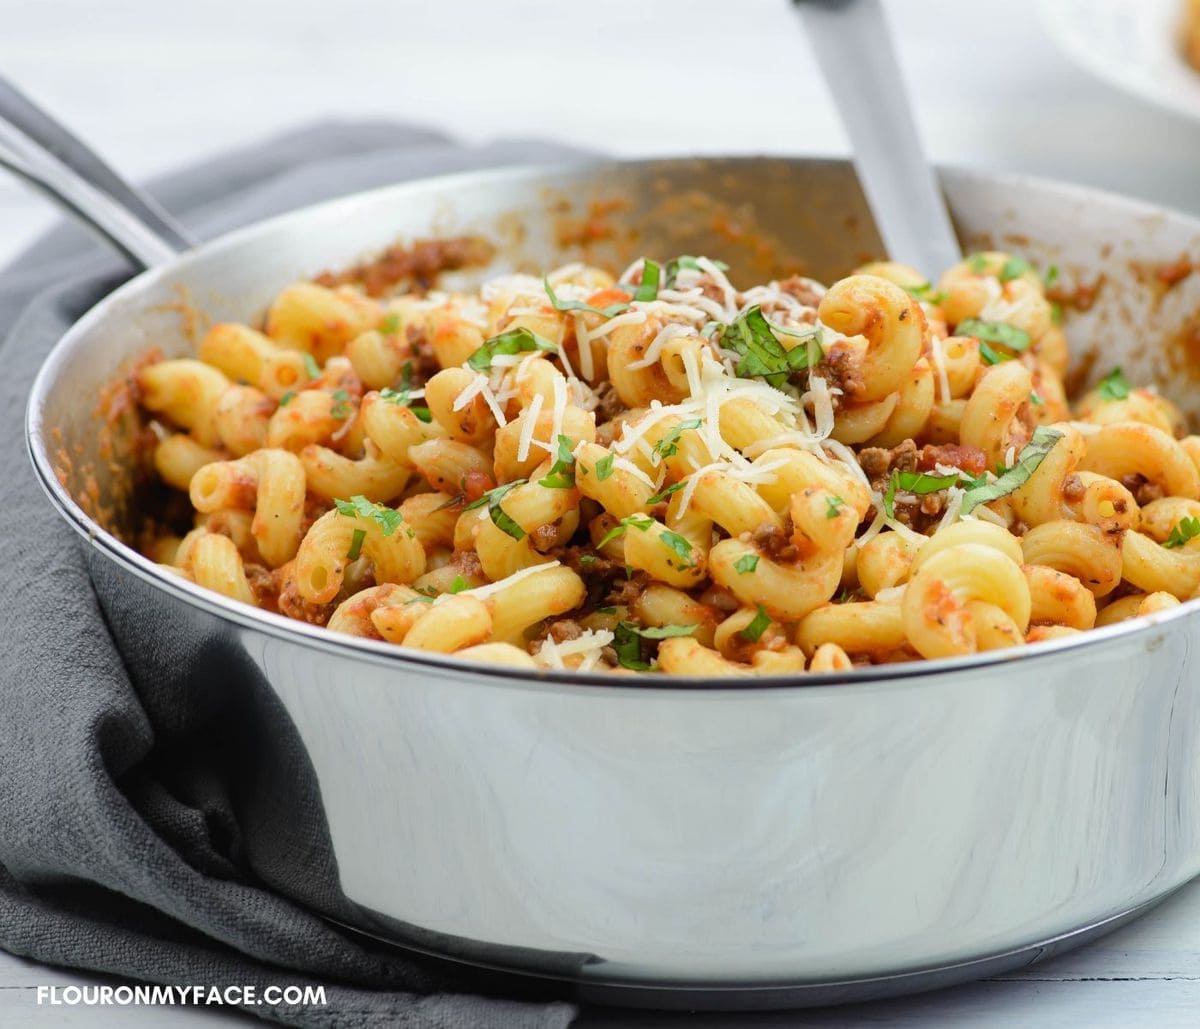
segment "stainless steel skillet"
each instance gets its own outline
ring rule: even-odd
[[[269,699],[273,734],[297,741],[310,770],[330,862],[297,865],[294,878],[323,876],[329,914],[391,941],[474,962],[575,981],[585,995],[642,1003],[755,1007],[856,998],[935,985],[1014,966],[1113,926],[1200,872],[1200,695],[1195,654],[1200,632],[1194,606],[1020,653],[733,687],[718,681],[646,680],[646,686],[554,673],[534,680],[342,638],[233,604],[164,575],[120,541],[135,518],[119,446],[110,462],[89,403],[148,345],[188,352],[175,309],[180,285],[210,318],[251,318],[289,280],[347,262],[402,237],[475,231],[498,241],[496,268],[566,260],[579,254],[577,223],[604,208],[609,232],[586,249],[593,260],[616,261],[636,253],[719,252],[746,278],[797,261],[818,278],[839,275],[878,247],[848,166],[837,161],[752,158],[591,164],[575,168],[508,170],[411,183],[310,208],[227,236],[140,274],[83,317],[51,354],[32,391],[27,428],[34,467],[56,508],[81,534],[99,594],[121,646],[146,680],[188,667]],[[1199,289],[1191,277],[1165,290],[1153,267],[1200,251],[1200,223],[1121,198],[1034,180],[948,170],[942,181],[965,243],[997,242],[1064,268],[1068,281],[1105,280],[1090,311],[1069,318],[1068,333],[1101,349],[1096,375],[1121,362],[1131,376],[1156,378],[1170,396],[1200,414],[1187,357]]]

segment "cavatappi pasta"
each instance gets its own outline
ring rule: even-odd
[[[237,600],[344,633],[519,669],[643,670],[717,676],[846,671],[860,665],[957,656],[1051,639],[1172,607],[1200,591],[1200,444],[1171,403],[1113,370],[1070,407],[1063,391],[1067,346],[1041,275],[1021,258],[993,252],[971,255],[931,286],[902,264],[874,263],[828,287],[800,277],[740,289],[711,258],[640,259],[618,277],[577,263],[540,277],[501,275],[473,294],[427,293],[375,301],[351,287],[296,283],[278,295],[261,326],[213,325],[194,359],[159,360],[137,372],[139,398],[159,436],[153,464],[164,483],[189,495],[193,523],[148,541],[145,553],[187,579]]]

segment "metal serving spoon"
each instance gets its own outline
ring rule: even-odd
[[[36,186],[141,267],[153,267],[194,246],[194,239],[150,197],[124,179],[82,141],[23,94],[10,82],[0,75],[0,164]]]
[[[923,152],[880,0],[794,0],[803,20],[825,80],[832,94],[853,147],[853,162],[889,257],[917,267],[930,281],[961,258],[961,250],[934,172]]]

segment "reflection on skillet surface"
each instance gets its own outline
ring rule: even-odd
[[[1064,636],[1181,603],[1200,586],[1200,444],[1172,403],[1113,369],[1071,405],[1064,384],[1069,357],[1055,293],[1057,273],[1000,250],[974,253],[932,285],[904,265],[872,262],[829,287],[798,274],[745,285],[715,256],[639,257],[618,274],[580,261],[538,275],[502,274],[475,290],[433,290],[439,271],[487,261],[488,245],[465,238],[422,244],[279,292],[261,325],[215,324],[200,337],[198,359],[143,360],[118,395],[149,417],[141,438],[144,460],[164,486],[154,517],[142,517],[138,549],[175,573],[232,598],[340,632],[512,666],[729,676],[851,670],[854,666],[960,655]],[[580,234],[602,234],[603,222],[582,221]]]

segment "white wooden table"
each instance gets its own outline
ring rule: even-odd
[[[409,119],[433,124],[472,142],[499,136],[543,136],[622,154],[709,152],[844,153],[846,143],[787,0],[694,0],[674,4],[611,0],[602,5],[533,0],[342,0],[318,19],[291,0],[221,0],[164,6],[159,0],[59,0],[9,5],[0,42],[0,67],[134,177],[145,176],[318,117]],[[927,145],[935,160],[1066,177],[1200,212],[1200,127],[1116,93],[1070,65],[1040,29],[1034,0],[887,0]],[[805,1024],[879,1024],[1193,1025],[1200,1020],[1200,884],[1186,889],[1146,918],[1087,949],[1022,974],[921,997],[820,1016]],[[244,1017],[210,1010],[38,1008],[33,986],[92,981],[0,955],[0,1029],[31,1024],[106,1025],[215,1025]],[[42,200],[0,179],[0,264],[53,218]],[[661,1018],[588,1012],[586,1025],[657,1025]],[[740,1017],[699,1019],[703,1026],[749,1025]],[[796,1015],[761,1017],[763,1026],[795,1025]]]

